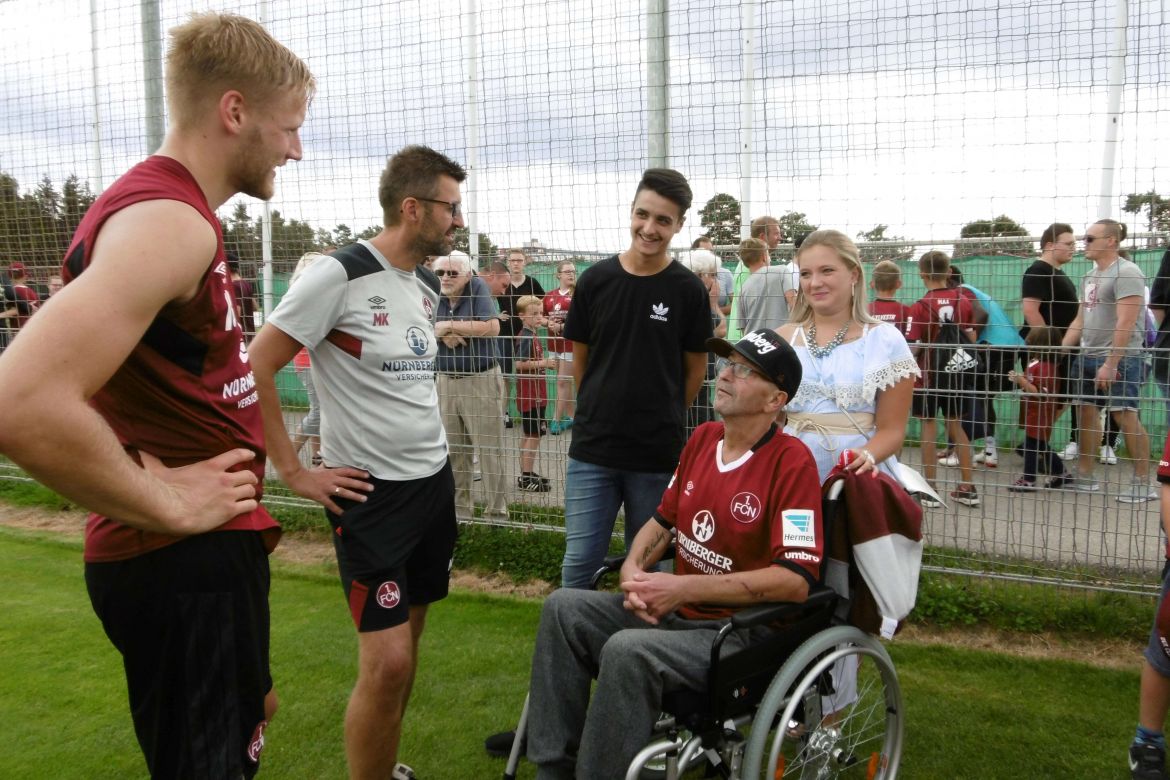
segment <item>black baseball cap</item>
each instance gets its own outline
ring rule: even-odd
[[[802,377],[802,366],[793,348],[773,330],[763,329],[748,333],[734,345],[725,339],[717,338],[709,338],[705,344],[708,350],[721,357],[727,358],[733,351],[739,354],[767,377],[791,398],[797,393]]]

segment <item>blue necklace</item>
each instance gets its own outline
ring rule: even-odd
[[[822,347],[817,345],[816,338],[816,329],[815,322],[810,323],[806,341],[809,352],[815,357],[819,359],[827,356],[837,347],[842,343],[847,334],[852,322],[850,318],[835,335],[831,340]]]

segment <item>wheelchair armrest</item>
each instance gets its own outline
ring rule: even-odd
[[[590,582],[590,590],[597,590],[601,582],[605,576],[611,573],[619,571],[627,556],[623,554],[622,555],[608,556],[603,559],[602,565],[592,576]]]
[[[828,605],[837,598],[837,594],[830,588],[818,585],[813,587],[804,602],[780,602],[761,605],[744,609],[733,615],[730,621],[731,630],[754,627]]]

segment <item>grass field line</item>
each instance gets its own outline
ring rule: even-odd
[[[904,626],[898,637],[897,642],[975,649],[1028,658],[1078,661],[1102,668],[1134,671],[1139,668],[1141,651],[1145,643],[1145,636],[1118,638],[1068,636],[1049,631],[1037,632],[999,630],[984,626],[954,627],[923,626],[911,623]],[[55,510],[39,506],[20,506],[0,501],[0,528],[10,529],[18,534],[56,540],[80,551],[86,513],[74,509]],[[290,576],[336,583],[337,571],[332,544],[318,535],[306,533],[286,533],[273,555],[274,571]],[[505,574],[456,569],[452,574],[452,590],[541,600],[553,588],[545,581],[517,583]]]
[[[904,778],[954,778],[1121,777],[1137,701],[1136,654],[1126,651],[1133,667],[1115,670],[1078,662],[1006,655],[903,636],[888,645],[904,689],[907,733]],[[144,776],[130,726],[119,659],[102,632],[86,596],[77,534],[0,527],[0,610],[6,617],[0,640],[0,715],[8,730],[0,761],[0,777],[117,778]],[[476,780],[499,776],[503,763],[484,754],[482,737],[513,724],[523,698],[539,606],[535,600],[458,591],[432,608],[423,640],[420,672],[406,725],[401,756],[425,777],[441,780]],[[355,673],[356,639],[336,578],[315,564],[281,563],[274,573],[272,589],[272,665],[282,707],[270,730],[263,776],[279,778],[344,778],[341,721]],[[519,778],[532,780],[533,768],[525,764]]]

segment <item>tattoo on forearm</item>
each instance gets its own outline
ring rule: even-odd
[[[638,562],[639,566],[641,567],[648,563],[651,557],[664,541],[669,540],[669,534],[663,529],[658,529],[654,537],[652,538],[650,543],[642,552]]]

